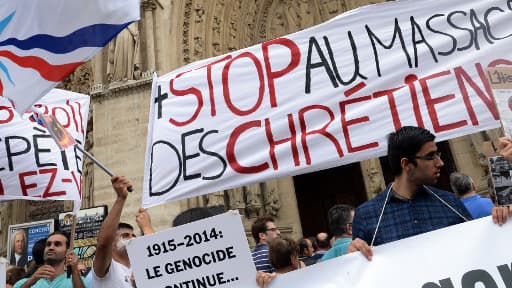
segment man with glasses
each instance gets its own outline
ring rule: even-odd
[[[271,264],[269,258],[269,248],[268,244],[275,239],[280,238],[280,230],[276,227],[274,218],[267,216],[263,216],[265,217],[260,217],[255,220],[251,228],[253,237],[256,243],[257,244],[252,253],[252,258],[257,270],[269,273],[275,272]]]
[[[388,141],[388,158],[394,178],[393,182],[387,186],[385,190],[374,198],[364,203],[356,209],[353,224],[353,239],[347,252],[361,251],[366,258],[370,260],[372,256],[371,247],[393,241],[417,235],[464,222],[472,219],[470,214],[455,194],[429,186],[437,183],[441,169],[444,165],[440,154],[434,141],[435,137],[430,131],[419,127],[405,126],[390,134]],[[501,207],[493,207],[493,219],[496,224],[503,224],[508,216],[508,209]]]
[[[441,190],[429,186],[437,183],[441,169],[444,165],[440,154],[434,141],[435,137],[431,132],[423,128],[406,126],[390,134],[388,141],[388,161],[395,180],[385,188],[385,190],[374,198],[364,203],[356,209],[353,224],[353,239],[358,238],[363,240],[371,246],[398,240],[463,222],[472,217],[463,204],[454,193]],[[380,216],[382,222],[378,222]]]
[[[92,287],[99,288],[112,288],[114,287],[127,288],[135,287],[129,259],[127,254],[126,245],[129,240],[135,237],[134,230],[130,224],[120,222],[121,213],[128,195],[128,188],[132,184],[122,176],[113,176],[111,181],[117,197],[107,216],[103,222],[98,235],[97,248],[93,263],[92,276]],[[149,234],[154,233],[149,216],[145,210],[141,208],[136,216],[136,221],[143,234]]]

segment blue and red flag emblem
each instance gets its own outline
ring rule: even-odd
[[[0,1],[0,95],[12,100],[18,112],[22,112],[28,108],[51,89],[63,80],[79,66],[90,59],[116,35],[132,22],[139,19],[139,0],[50,0],[40,1],[28,0]]]

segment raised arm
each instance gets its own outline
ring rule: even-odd
[[[108,270],[112,257],[112,247],[115,239],[117,228],[128,193],[128,188],[132,184],[123,176],[114,176],[111,180],[114,189],[117,195],[117,197],[107,216],[101,226],[98,236],[97,248],[93,266],[96,275],[101,278],[105,276]]]
[[[138,212],[136,215],[136,222],[141,231],[143,235],[149,235],[154,233],[154,230],[152,225],[150,216],[147,210],[143,208],[139,208]]]
[[[66,259],[68,259],[67,263],[66,263],[68,267],[71,267],[72,282],[73,288],[86,288],[86,287],[81,277],[81,275],[80,271],[78,267],[79,262],[78,261],[78,256],[74,253],[72,249],[69,249],[66,254]]]

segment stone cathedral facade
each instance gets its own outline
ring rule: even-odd
[[[92,60],[80,67],[61,84],[60,88],[91,95],[91,102],[86,149],[116,174],[127,176],[134,185],[134,192],[130,194],[121,219],[135,225],[135,213],[141,205],[141,199],[149,106],[151,102],[151,79],[154,72],[161,75],[192,62],[234,51],[319,24],[348,10],[383,1],[375,0],[141,0],[141,21],[132,24],[123,31]],[[190,207],[223,205],[225,209],[237,209],[244,217],[244,223],[250,242],[250,226],[253,218],[266,214],[274,216],[282,233],[295,239],[327,230],[326,212],[333,204],[346,203],[356,206],[381,191],[389,180],[383,159],[372,159],[303,176],[287,177],[158,206],[149,210],[157,231],[169,227],[175,215]],[[498,131],[488,131],[451,140],[440,145],[443,155],[448,154],[445,174],[456,170],[471,175],[482,193],[487,192],[487,166],[482,147],[488,140],[497,137]],[[38,202],[10,201],[0,205],[0,256],[6,256],[8,225],[57,217],[60,212],[70,210],[70,204],[59,201]],[[85,160],[83,172],[84,208],[112,204],[115,197],[108,176],[90,161]],[[449,189],[445,180],[442,188]]]

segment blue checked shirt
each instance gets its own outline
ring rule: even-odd
[[[422,187],[414,196],[412,200],[405,200],[395,197],[392,190],[391,192],[375,239],[374,245],[378,245],[432,231],[438,229],[464,222],[464,219],[458,215],[428,191]],[[353,223],[353,239],[358,238],[364,240],[370,245],[384,203],[389,186],[385,190],[375,197],[356,208]],[[427,187],[461,214],[468,219],[472,219],[469,213],[461,201],[452,193],[431,187]]]

